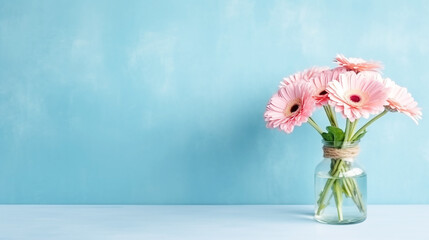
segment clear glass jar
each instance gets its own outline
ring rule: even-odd
[[[322,162],[318,164],[315,170],[315,220],[323,223],[334,224],[346,224],[362,222],[366,219],[367,213],[366,199],[367,195],[367,177],[363,168],[356,162],[356,158],[359,152],[358,142],[336,146],[338,143],[324,141],[324,158]]]

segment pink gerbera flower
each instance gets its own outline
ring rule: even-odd
[[[370,114],[376,114],[382,112],[384,109],[384,105],[387,105],[386,98],[387,100],[387,92],[385,86],[380,82],[376,80],[382,77],[378,72],[362,72],[357,74],[352,71],[340,74],[339,81],[333,81],[329,83],[326,91],[328,92],[330,100],[330,104],[334,105],[337,112],[341,112],[343,116],[353,122],[353,121],[362,117],[368,118]]]
[[[343,55],[342,54],[338,54],[334,60],[339,65],[346,68],[346,69],[350,71],[354,71],[358,73],[362,71],[377,71],[381,69],[382,65],[378,62],[373,62],[375,61],[370,62],[360,58],[347,58]]]
[[[334,80],[338,81],[339,75],[340,74],[347,71],[346,70],[345,68],[340,67],[338,68],[332,69],[324,71],[317,76],[311,79],[310,82],[314,89],[314,93],[313,97],[316,101],[316,106],[319,107],[324,105],[328,103],[329,99],[328,93],[327,93],[326,89],[328,85],[328,83]]]
[[[385,87],[389,88],[387,99],[388,105],[386,106],[390,111],[403,113],[411,118],[418,125],[418,120],[422,118],[422,114],[421,109],[417,106],[418,104],[407,90],[407,89],[396,84],[395,82],[388,78],[383,80]]]
[[[312,68],[305,70],[301,72],[296,73],[287,77],[283,78],[283,81],[281,82],[279,87],[283,87],[294,82],[303,81],[309,82],[308,81],[321,74],[320,73],[322,72],[329,69],[328,67],[312,67]]]
[[[279,128],[287,133],[291,133],[295,126],[301,126],[302,123],[306,122],[311,115],[315,108],[315,101],[312,97],[313,90],[309,84],[305,82],[295,82],[287,85],[279,89],[277,93],[273,95],[268,104],[264,116],[268,128]]]

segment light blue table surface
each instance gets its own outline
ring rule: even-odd
[[[312,218],[312,206],[307,205],[179,205],[161,206],[157,205],[11,205],[0,205],[0,239],[93,239],[120,239],[129,240],[140,239],[223,239],[261,239],[265,240],[274,239],[345,239],[349,240],[358,239],[401,239],[425,240],[429,239],[429,205],[373,205],[368,207],[368,219],[362,223],[350,225],[336,226],[317,223]]]

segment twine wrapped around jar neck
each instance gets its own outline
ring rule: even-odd
[[[324,156],[323,154],[324,158],[339,159],[352,159],[356,157],[359,154],[360,150],[359,146],[355,145],[357,146],[352,146],[344,148],[337,148],[325,146],[323,148]]]

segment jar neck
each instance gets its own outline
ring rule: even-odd
[[[328,142],[324,141],[323,152],[324,159],[325,158],[334,159],[341,159],[347,161],[353,161],[358,155],[360,151],[359,147],[358,142],[347,143],[347,142],[340,144],[333,142]]]
[[[322,142],[324,147],[337,148],[349,148],[359,146],[359,142],[361,141],[347,142],[341,142],[327,141],[323,140]]]

